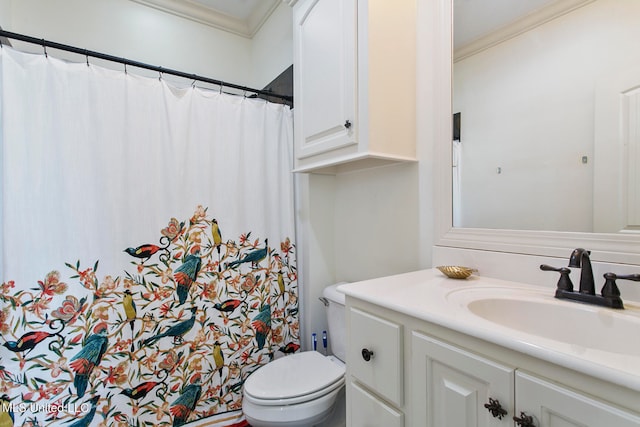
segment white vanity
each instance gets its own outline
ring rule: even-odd
[[[415,426],[443,427],[508,426],[565,427],[570,426],[611,427],[640,426],[640,304],[625,300],[626,310],[616,310],[554,299],[552,289],[475,276],[465,280],[448,279],[435,269],[431,269],[344,285],[339,289],[347,294],[348,349],[347,354],[347,427],[372,426],[388,427]]]

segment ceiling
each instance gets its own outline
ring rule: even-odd
[[[132,1],[152,7],[244,37],[252,38],[283,0],[138,0]],[[455,49],[468,45],[499,29],[512,25],[526,17],[535,15],[546,9],[570,9],[585,0],[454,0]],[[537,19],[543,21],[549,19],[549,15]],[[284,1],[291,4],[291,0]]]
[[[251,39],[282,1],[283,0],[131,0],[133,1],[148,6],[207,25],[238,35]]]
[[[227,0],[191,0],[194,2],[224,14],[243,20],[248,19],[258,8],[260,6],[261,0],[235,0],[231,1]]]
[[[526,0],[522,1],[506,0],[454,0],[455,43],[456,47],[464,46],[494,31],[518,20],[557,1],[558,0]]]
[[[524,33],[596,0],[454,0],[454,62],[465,58],[485,49]]]

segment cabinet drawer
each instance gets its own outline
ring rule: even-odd
[[[354,383],[350,383],[350,397],[351,401],[350,422],[347,424],[351,427],[403,427],[404,423],[404,417],[402,413],[387,405],[376,397]]]
[[[351,375],[357,378],[359,382],[367,386],[381,396],[399,407],[403,404],[403,357],[402,326],[395,323],[351,307],[349,312],[350,332],[347,356],[347,365]],[[372,353],[368,358],[366,352]]]

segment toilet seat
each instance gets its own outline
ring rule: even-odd
[[[244,385],[244,398],[257,405],[272,406],[292,405],[310,401],[326,395],[343,386],[345,381],[344,377],[345,367],[333,361],[329,358],[315,351],[307,351],[280,358],[260,368],[248,377]]]

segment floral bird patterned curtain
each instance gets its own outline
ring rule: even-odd
[[[0,327],[0,425],[55,426],[179,426],[194,422],[212,425],[242,425],[241,401],[243,381],[259,366],[299,349],[298,299],[291,168],[291,111],[285,106],[188,87],[178,88],[164,81],[18,52],[4,46],[0,51],[0,146],[2,173]]]

